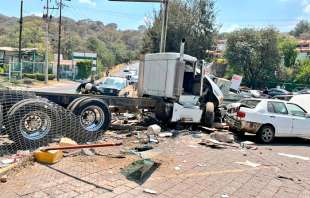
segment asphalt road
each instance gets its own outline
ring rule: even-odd
[[[76,88],[77,88],[80,83],[78,82],[70,81],[66,80],[62,80],[58,83],[57,83],[45,86],[45,85],[39,87],[27,88],[27,90],[32,91],[46,92],[67,93],[75,93]],[[124,68],[117,72],[116,76],[123,77],[123,69],[136,70],[137,70],[138,73],[139,67],[139,62],[136,62],[125,66]]]

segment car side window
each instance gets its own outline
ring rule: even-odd
[[[268,102],[268,112],[272,113],[283,114],[288,114],[287,108],[286,107],[284,103],[280,102]]]
[[[303,109],[298,106],[297,105],[288,103],[287,106],[287,108],[290,114],[296,116],[305,117],[306,113]]]

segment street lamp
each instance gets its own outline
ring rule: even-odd
[[[136,2],[153,3],[161,3],[162,23],[161,35],[160,48],[160,53],[165,52],[166,42],[167,33],[168,19],[168,1],[170,0],[108,0],[110,1],[127,2]]]

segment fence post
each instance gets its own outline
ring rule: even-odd
[[[10,60],[9,65],[9,81],[11,84],[11,74],[12,66],[12,62]]]

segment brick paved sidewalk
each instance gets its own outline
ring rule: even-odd
[[[298,141],[293,144],[289,142],[267,146],[258,146],[258,150],[244,150],[236,148],[230,148],[218,150],[199,145],[200,138],[194,138],[189,135],[171,139],[166,139],[156,148],[145,153],[162,164],[143,185],[139,185],[134,182],[128,180],[120,174],[120,170],[138,158],[134,156],[128,156],[124,159],[110,158],[102,156],[89,156],[67,157],[51,168],[36,163],[32,166],[24,169],[13,177],[9,177],[8,183],[0,184],[1,190],[0,197],[40,197],[100,197],[104,198],[113,197],[135,198],[146,197],[169,197],[178,198],[193,197],[197,198],[216,197],[260,197],[264,198],[271,197],[306,197],[310,197],[310,182],[309,161],[277,155],[280,152],[310,157],[310,149],[307,141]],[[262,164],[255,168],[237,163],[247,161]],[[155,195],[143,192],[144,188],[156,191]],[[106,152],[119,152],[119,148],[108,148]]]

